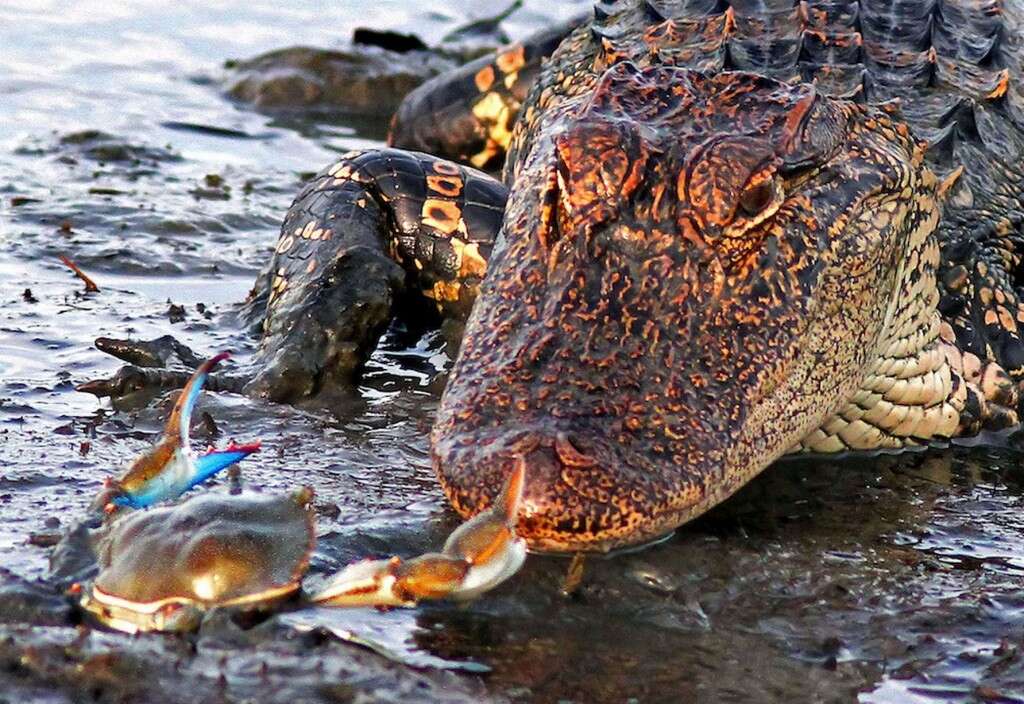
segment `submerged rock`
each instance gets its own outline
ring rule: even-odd
[[[96,129],[88,129],[62,135],[52,150],[61,153],[65,159],[77,157],[103,163],[109,162],[138,164],[142,163],[153,164],[160,162],[172,162],[181,161],[182,156],[167,148],[135,143],[124,137],[107,133]]]
[[[272,51],[248,60],[228,63],[228,68],[233,70],[225,88],[231,97],[268,110],[299,110],[313,108],[338,111],[351,114],[390,116],[406,94],[428,79],[456,65],[455,61],[436,52],[419,49],[403,52],[392,51],[378,46],[360,44],[344,49],[332,50],[298,46]]]

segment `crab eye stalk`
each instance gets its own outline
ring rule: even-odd
[[[740,195],[738,203],[743,213],[749,216],[757,215],[770,205],[773,199],[774,194],[774,190],[772,181],[764,181],[747,187]]]

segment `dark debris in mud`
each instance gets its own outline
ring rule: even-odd
[[[100,289],[90,276],[89,276],[76,264],[66,256],[61,255],[59,260],[66,266],[83,282],[85,293],[98,293]]]

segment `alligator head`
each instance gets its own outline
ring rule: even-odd
[[[918,290],[921,306],[934,306],[936,184],[908,130],[880,109],[817,95],[812,85],[789,85],[748,73],[723,73],[712,77],[677,67],[637,67],[629,62],[614,65],[582,93],[577,91],[520,128],[531,130],[529,145],[517,161],[505,221],[439,410],[432,436],[434,465],[452,505],[465,516],[484,509],[520,457],[525,459],[527,476],[518,528],[534,549],[605,550],[655,538],[723,500],[807,435],[850,399],[889,336],[906,290]]]

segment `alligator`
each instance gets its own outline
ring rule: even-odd
[[[554,28],[434,79],[408,95],[393,120],[388,147],[346,153],[305,185],[285,217],[277,247],[246,304],[261,329],[260,351],[244,377],[208,383],[280,401],[294,401],[350,384],[394,315],[440,315],[465,327],[431,435],[433,467],[453,508],[467,518],[488,508],[515,468],[526,468],[516,529],[534,550],[602,552],[652,540],[715,506],[786,453],[914,449],[1015,428],[1021,413],[1024,219],[1024,2],[1016,0],[601,0],[585,23]],[[83,388],[107,395],[146,385],[182,385],[189,373],[134,366]],[[107,340],[103,346],[130,360],[161,355],[168,346]]]

